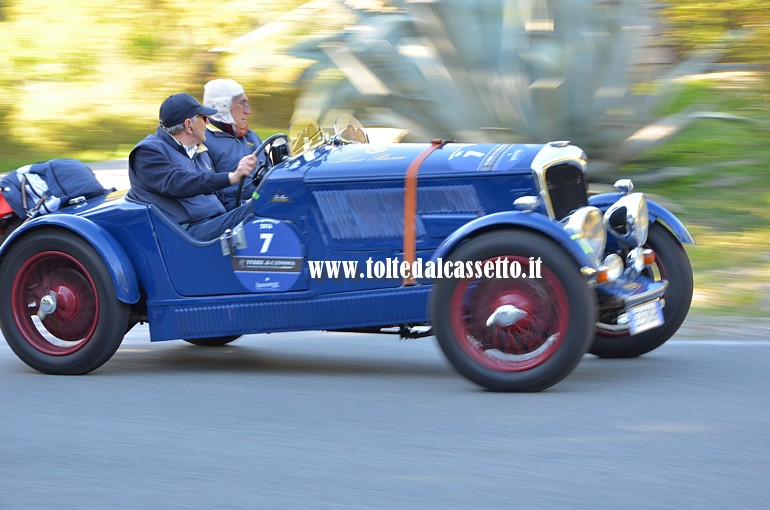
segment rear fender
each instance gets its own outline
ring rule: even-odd
[[[66,214],[52,214],[38,217],[34,220],[23,225],[14,231],[0,249],[0,265],[5,255],[21,237],[29,235],[42,228],[58,228],[68,230],[80,236],[86,242],[90,244],[99,255],[110,273],[118,300],[128,304],[138,303],[140,297],[138,280],[131,261],[122,246],[105,230],[95,223],[83,217]]]
[[[648,208],[650,223],[659,221],[682,243],[691,244],[695,244],[695,241],[683,223],[671,212],[661,205],[647,198]],[[589,197],[589,205],[597,207],[604,212],[613,204],[624,195],[621,193],[606,193]]]
[[[455,247],[465,239],[483,232],[508,227],[525,228],[539,233],[552,239],[560,245],[574,258],[580,269],[595,266],[590,257],[583,249],[580,244],[571,239],[570,234],[557,223],[542,215],[527,212],[507,211],[483,216],[464,225],[446,238],[436,250],[433,255],[434,260],[447,257]]]

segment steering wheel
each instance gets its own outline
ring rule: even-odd
[[[260,154],[273,144],[277,140],[283,137],[288,145],[288,138],[285,134],[277,133],[265,139],[253,153],[256,157],[257,155],[258,163],[253,173],[251,182],[256,185],[257,185],[273,165],[270,152],[266,152],[264,161],[260,163],[259,158]],[[236,195],[236,204],[240,204],[240,200],[244,183],[247,177],[242,177],[239,183]]]

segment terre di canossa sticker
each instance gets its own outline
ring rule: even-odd
[[[245,225],[244,231],[248,246],[237,250],[231,258],[232,267],[237,279],[251,292],[280,292],[296,288],[295,285],[302,275],[303,257],[303,247],[298,235],[292,227],[285,222],[269,219],[256,219]]]

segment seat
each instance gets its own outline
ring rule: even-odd
[[[167,230],[162,228],[163,225],[178,235],[182,239],[191,245],[197,247],[205,247],[220,243],[219,238],[208,241],[202,241],[192,236],[179,224],[172,219],[156,205],[138,200],[132,190],[129,190],[124,197],[126,201],[147,206],[150,213],[151,221],[157,230]],[[163,237],[159,231],[159,237]],[[161,225],[161,229],[157,228]]]

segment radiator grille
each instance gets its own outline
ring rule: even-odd
[[[584,173],[578,168],[569,164],[560,164],[548,168],[545,172],[545,179],[549,196],[551,201],[554,213],[556,219],[562,219],[578,208],[588,205],[587,186]]]

